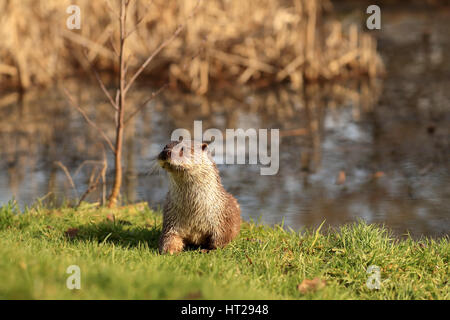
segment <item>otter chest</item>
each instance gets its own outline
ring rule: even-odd
[[[170,213],[176,225],[182,230],[188,233],[196,232],[207,233],[213,232],[220,226],[221,212],[223,208],[221,197],[216,193],[214,189],[200,188],[196,188],[194,192],[187,192],[185,187],[183,191],[178,188],[174,188],[169,193]]]

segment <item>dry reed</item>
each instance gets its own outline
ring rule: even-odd
[[[382,61],[377,53],[375,39],[360,31],[358,26],[352,25],[344,30],[342,24],[327,15],[331,5],[328,0],[257,0],[251,1],[229,0],[203,1],[197,13],[187,24],[185,29],[170,46],[164,49],[145,71],[154,80],[168,80],[173,85],[180,85],[199,94],[205,94],[212,84],[225,81],[242,84],[252,82],[270,84],[287,81],[295,88],[303,87],[303,81],[309,81],[367,74],[372,77],[380,74],[383,69]],[[103,1],[79,0],[75,3],[81,7],[81,30],[67,30],[66,25],[68,1],[52,0],[41,1],[27,0],[0,0],[0,36],[2,43],[0,50],[0,86],[14,83],[24,88],[34,85],[51,84],[55,78],[73,75],[80,67],[87,70],[90,63],[95,63],[98,69],[116,71],[113,42],[118,36],[117,23],[112,11],[107,8],[117,6],[116,1],[111,1],[109,6]],[[166,39],[170,37],[179,25],[183,24],[197,1],[153,0],[152,2],[142,1],[132,1],[128,22],[130,30],[141,18],[143,23],[130,37],[126,54],[131,57],[130,68],[135,68]],[[88,62],[81,50],[87,50]]]

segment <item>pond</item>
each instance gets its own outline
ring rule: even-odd
[[[337,226],[360,219],[389,226],[398,236],[409,232],[413,237],[446,235],[450,229],[450,49],[450,13],[445,11],[428,13],[409,11],[383,11],[383,28],[378,32],[379,48],[386,66],[386,77],[378,80],[345,81],[331,84],[312,84],[299,91],[287,87],[265,88],[234,88],[224,85],[207,96],[196,96],[167,90],[144,109],[127,127],[124,149],[124,184],[122,190],[123,200],[127,202],[147,201],[150,207],[159,208],[167,191],[167,178],[162,172],[151,173],[153,159],[168,141],[173,130],[180,128],[193,129],[194,120],[203,120],[203,129],[217,128],[225,132],[225,128],[280,128],[280,160],[278,174],[270,176],[259,175],[260,165],[219,165],[224,187],[236,196],[241,205],[243,218],[257,220],[270,224],[279,223],[296,230],[306,227],[318,227],[325,219],[325,225]],[[98,170],[105,149],[111,167],[112,155],[102,145],[97,132],[87,125],[78,112],[70,107],[58,88],[44,91],[33,90],[22,96],[17,93],[1,94],[0,103],[0,206],[14,198],[22,208],[39,200],[57,205],[66,199],[79,198],[86,189],[93,170]],[[95,83],[89,83],[84,79],[67,80],[67,86],[87,112],[110,136],[114,135],[112,112]],[[129,105],[135,106],[153,91],[142,83],[130,96]],[[102,187],[88,194],[86,200],[96,202],[102,198]],[[112,183],[112,170],[108,167],[107,186]],[[70,182],[62,166],[72,175],[75,189]]]

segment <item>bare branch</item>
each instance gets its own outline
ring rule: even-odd
[[[120,91],[118,88],[116,91],[116,95],[115,100],[117,106],[119,103]]]
[[[112,107],[116,110],[118,110],[118,108],[115,102],[112,98],[111,96],[104,85],[104,84],[100,77],[98,73],[94,68],[93,71],[100,86],[103,91],[107,97]]]
[[[111,46],[116,57],[116,58],[119,57],[119,50],[118,52],[117,48],[114,43],[112,33],[111,34],[109,38],[109,42]]]
[[[145,8],[146,6],[146,11],[144,15],[140,18],[138,20],[135,25],[133,29],[126,33],[125,38],[127,38],[137,30],[142,22],[145,20],[150,12],[149,6],[154,2],[152,1],[151,1],[148,6],[144,4]]]
[[[133,54],[129,54],[129,56],[125,59],[124,68],[124,74],[126,74],[128,70],[130,63],[131,59],[133,56]]]
[[[116,95],[115,99],[117,107],[119,105],[120,93],[120,89],[117,89],[116,91]],[[119,111],[118,109],[115,113],[115,124],[117,128],[118,125],[118,119],[119,115]]]
[[[102,204],[103,206],[106,202],[106,176],[107,166],[108,166],[106,154],[103,144],[101,144],[103,159],[103,166],[101,171],[102,187]]]
[[[169,84],[165,84],[159,89],[155,92],[153,92],[151,96],[147,99],[138,107],[134,110],[130,116],[126,119],[124,123],[126,124],[126,123],[140,112],[146,105],[164,90],[168,85]]]
[[[110,59],[114,59],[115,55],[114,52],[107,48],[89,39],[77,34],[74,32],[68,31],[64,29],[60,30],[62,31],[59,31],[61,35],[69,40],[89,49],[91,51]]]
[[[138,77],[144,70],[157,54],[158,54],[176,38],[185,27],[188,20],[192,18],[192,17],[195,13],[199,5],[200,1],[201,0],[198,0],[198,1],[191,13],[186,20],[186,22],[178,27],[169,39],[165,40],[147,59],[135,73],[130,80],[126,86],[124,92],[125,95],[129,89]]]
[[[122,26],[121,41],[124,42],[126,33],[127,33],[126,28],[127,13],[130,0],[125,0],[125,2],[122,1],[121,8],[121,12],[120,19]]]
[[[126,87],[124,92],[126,93],[137,78],[144,70],[147,66],[159,52],[163,50],[166,46],[172,42],[174,38],[178,36],[178,35],[184,28],[184,26],[179,26],[171,37],[165,41],[151,54],[132,77]]]
[[[75,185],[73,180],[66,166],[63,165],[62,162],[58,161],[53,162],[60,167],[64,172],[71,186],[74,190],[76,194],[76,197],[79,198],[78,192]]]
[[[90,66],[90,67],[94,74],[101,88],[108,99],[111,105],[114,109],[118,110],[117,104],[115,102],[107,90],[105,86],[98,73],[93,65],[89,60],[88,56],[87,56],[86,52],[83,51],[83,53]]]
[[[89,180],[88,188],[87,189],[80,198],[80,199],[76,207],[79,207],[84,200],[88,195],[90,193],[96,189],[99,184],[99,181],[101,177],[101,173],[97,175],[97,176],[94,183],[94,177],[97,172],[97,167],[94,167],[93,169],[90,177]]]
[[[114,10],[114,7],[113,9],[109,0],[105,0],[104,3],[105,1],[107,5],[109,10],[111,11],[116,18],[119,18],[119,14]]]
[[[95,124],[87,115],[84,111],[75,101],[72,96],[65,87],[63,87],[63,91],[68,99],[71,106],[77,109],[82,115],[88,123],[89,124],[99,132],[105,140],[113,152],[114,153],[115,153],[115,149],[112,143],[108,137],[102,129]]]
[[[74,173],[74,177],[78,176],[77,175],[85,165],[90,164],[96,164],[94,165],[102,164],[102,161],[100,160],[84,160],[78,167]]]

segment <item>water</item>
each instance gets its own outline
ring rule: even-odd
[[[181,94],[169,90],[152,103],[128,126],[124,148],[125,177],[122,192],[125,201],[147,201],[152,208],[160,206],[168,189],[165,174],[149,175],[151,161],[168,141],[172,131],[178,127],[192,130],[194,120],[203,120],[203,129],[214,128],[280,128],[283,136],[280,147],[280,169],[276,176],[260,176],[258,165],[219,165],[225,187],[239,199],[244,219],[259,219],[268,224],[281,223],[296,230],[305,227],[317,227],[325,219],[327,225],[336,226],[359,219],[388,226],[399,236],[409,231],[414,237],[448,235],[450,228],[450,79],[450,42],[447,31],[450,27],[450,13],[445,11],[429,13],[406,12],[403,7],[401,11],[383,11],[383,25],[377,36],[387,71],[386,78],[375,81],[351,81],[326,85],[311,85],[299,92],[283,87],[267,89],[222,87],[206,98]],[[58,89],[43,91],[31,91],[21,98],[17,93],[3,94],[0,99],[0,206],[14,197],[21,206],[33,204],[39,198],[56,203],[81,196],[86,188],[96,161],[102,160],[102,149],[98,133],[87,125],[77,111],[70,108]],[[110,108],[95,84],[85,84],[85,79],[67,83],[85,110],[113,137]],[[151,89],[143,85],[130,95],[130,109],[150,94]],[[77,191],[75,192],[57,161],[66,166],[73,178]],[[102,195],[101,187],[88,195],[87,201],[99,201]],[[108,169],[108,186],[113,181]],[[111,153],[105,148],[111,165]],[[337,181],[345,172],[345,181]]]

